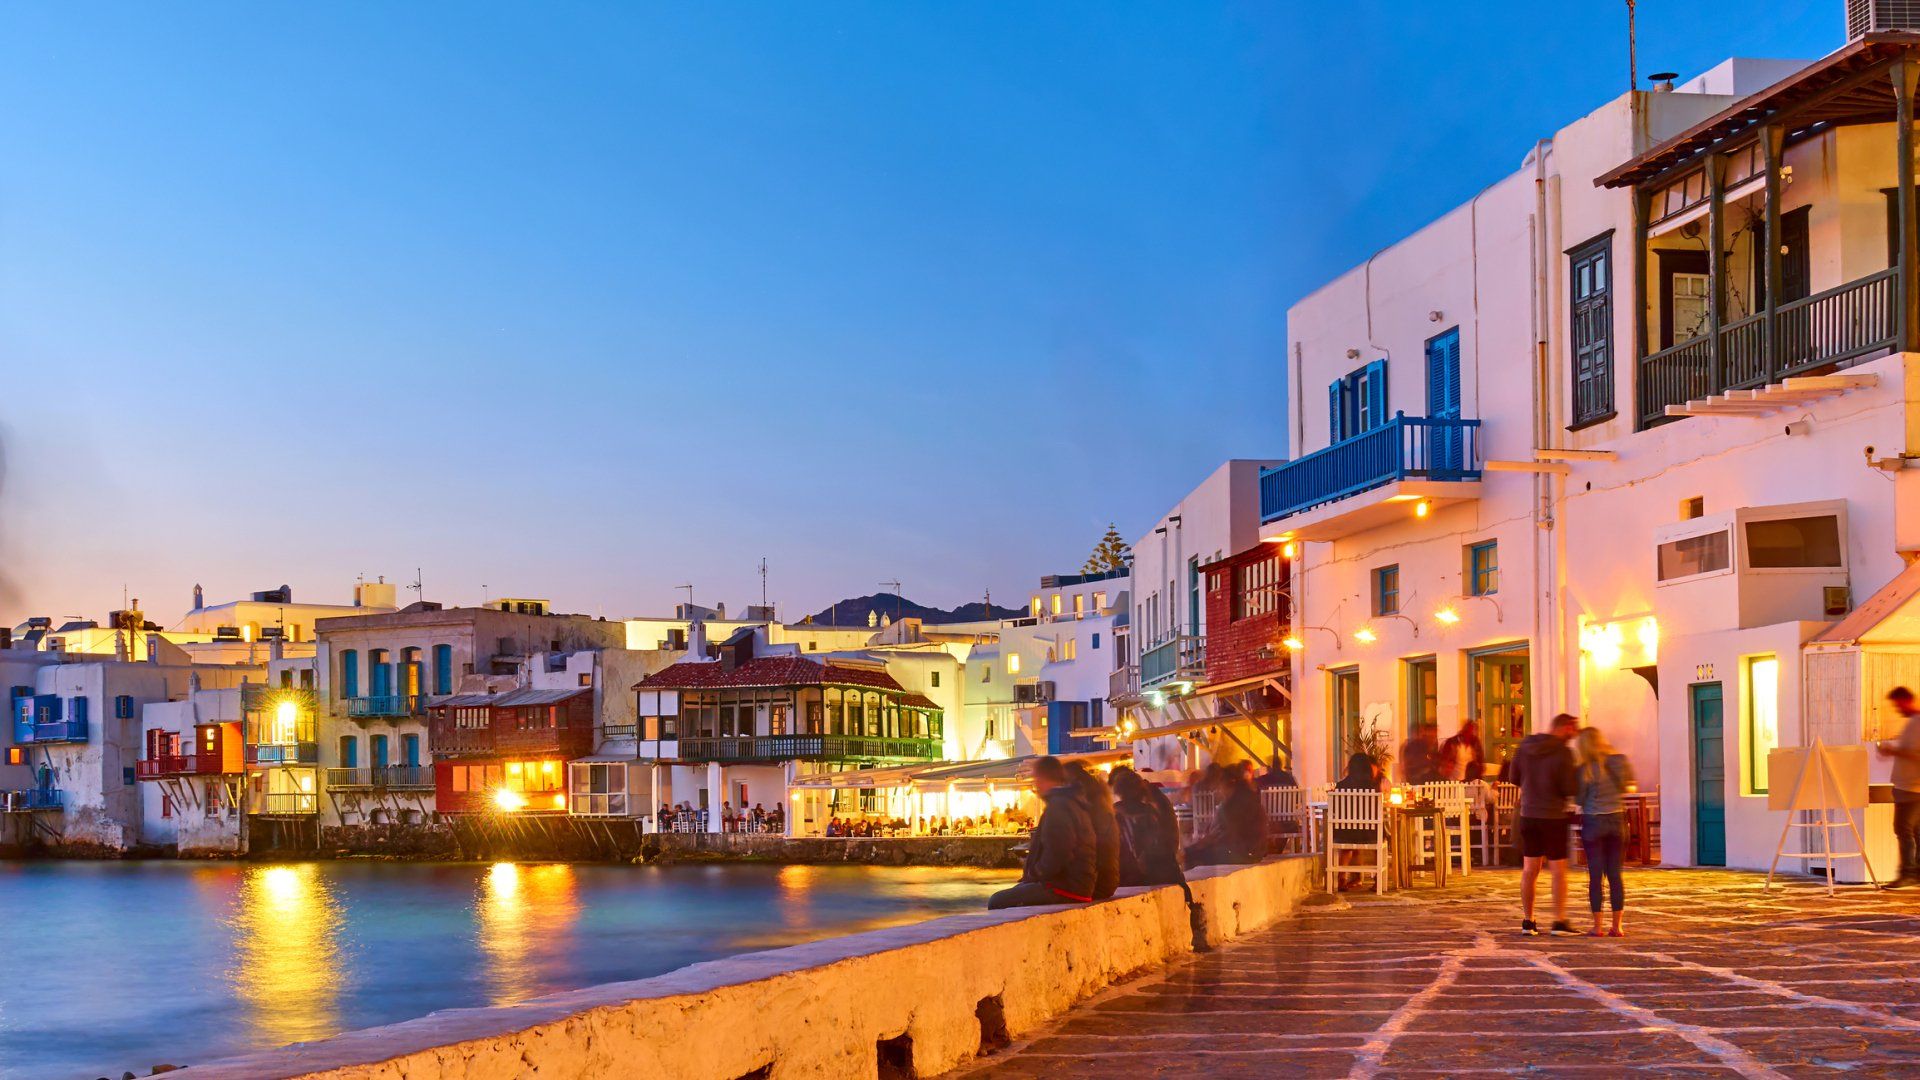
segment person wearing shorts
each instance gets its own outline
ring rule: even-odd
[[[1550,871],[1554,917],[1550,931],[1556,935],[1574,933],[1566,915],[1567,885],[1566,869],[1570,835],[1569,805],[1578,793],[1577,771],[1570,744],[1580,728],[1578,718],[1563,713],[1554,717],[1547,732],[1530,734],[1517,748],[1512,761],[1512,778],[1519,787],[1519,835],[1523,866],[1521,881],[1522,933],[1530,937],[1540,934],[1534,915],[1538,877],[1543,867]]]

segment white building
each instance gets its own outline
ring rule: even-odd
[[[1512,175],[1303,300],[1290,312],[1291,442],[1302,456],[1262,477],[1262,534],[1294,553],[1296,753],[1303,781],[1327,780],[1360,734],[1376,729],[1396,747],[1413,723],[1479,721],[1493,762],[1557,711],[1579,713],[1633,757],[1644,788],[1657,789],[1666,862],[1766,866],[1785,820],[1766,808],[1768,750],[1812,737],[1801,706],[1822,697],[1806,679],[1809,641],[1850,691],[1842,714],[1820,707],[1825,738],[1853,744],[1874,733],[1884,690],[1914,673],[1870,655],[1920,651],[1920,634],[1857,622],[1837,639],[1826,627],[1887,586],[1920,548],[1920,474],[1900,470],[1915,449],[1908,386],[1920,322],[1914,248],[1910,136],[1893,120],[1906,90],[1892,65],[1920,62],[1920,35],[1871,33],[1815,63],[1732,60],[1687,83],[1624,95],[1540,141]]]

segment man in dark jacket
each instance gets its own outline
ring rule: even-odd
[[[1550,931],[1555,934],[1574,933],[1566,918],[1566,866],[1569,844],[1569,803],[1578,793],[1577,771],[1570,743],[1580,729],[1578,718],[1563,713],[1554,717],[1547,733],[1533,733],[1520,743],[1513,756],[1510,775],[1519,788],[1519,835],[1523,864],[1521,895],[1523,910],[1522,934],[1536,937],[1540,932],[1533,918],[1537,878],[1544,863],[1551,871],[1554,918]]]
[[[990,897],[989,910],[1026,906],[1054,905],[1092,901],[1096,885],[1096,841],[1088,811],[1075,785],[1070,782],[1062,762],[1050,756],[1037,759],[1032,770],[1035,791],[1045,803],[1039,822],[1030,834],[1029,847],[1021,882]]]
[[[1120,835],[1114,807],[1113,794],[1107,783],[1078,760],[1065,766],[1069,780],[1078,791],[1086,808],[1095,839],[1095,886],[1091,895],[1096,901],[1113,897],[1119,884],[1120,872]]]
[[[1266,854],[1267,846],[1265,813],[1258,792],[1242,770],[1236,768],[1223,771],[1216,782],[1215,795],[1218,801],[1211,828],[1186,849],[1186,865],[1193,866],[1259,862]]]

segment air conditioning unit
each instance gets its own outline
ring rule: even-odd
[[[1015,689],[1015,704],[1043,704],[1053,701],[1055,697],[1055,683],[1049,679],[1030,683],[1016,684]]]
[[[1920,30],[1920,0],[1846,0],[1847,33],[1850,41],[1869,33],[1879,31],[1907,31]]]

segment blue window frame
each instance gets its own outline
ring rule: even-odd
[[[345,650],[341,655],[341,698],[348,699],[359,697],[359,657],[356,650]]]
[[[132,718],[134,714],[134,702],[131,695],[120,695],[115,698],[115,709],[114,714],[116,718],[125,719]]]
[[[1100,633],[1096,632],[1091,634],[1090,649],[1097,650],[1101,647],[1100,642]]]
[[[1399,571],[1397,564],[1376,568],[1373,572],[1373,613],[1377,616],[1397,615],[1400,610],[1400,594]]]
[[[1466,572],[1469,595],[1478,596],[1492,595],[1498,591],[1499,575],[1497,541],[1487,541],[1470,545],[1467,549]]]
[[[1387,407],[1387,366],[1384,360],[1372,362],[1332,382],[1329,387],[1330,401],[1330,445],[1384,425],[1390,417]]]

